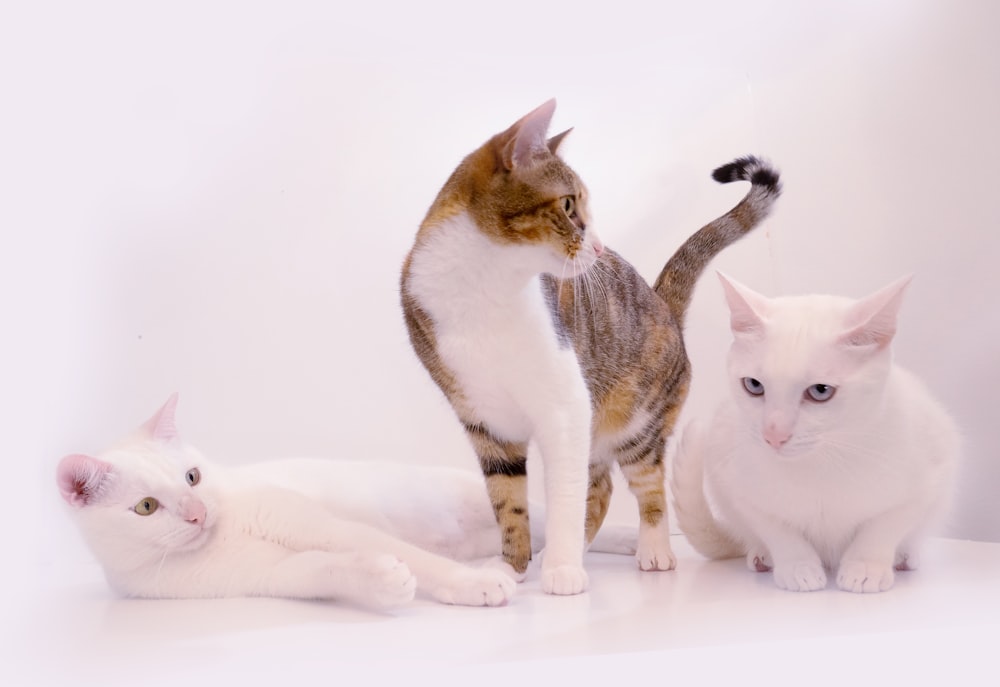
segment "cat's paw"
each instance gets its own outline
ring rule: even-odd
[[[403,605],[413,600],[417,586],[417,581],[407,565],[394,555],[381,553],[363,553],[358,555],[358,567],[364,587],[363,592],[364,600],[373,606],[387,608]]]
[[[668,544],[658,547],[645,547],[639,550],[636,554],[636,558],[640,569],[644,571],[668,571],[676,568],[676,558]]]
[[[547,568],[543,565],[541,575],[541,582],[543,591],[548,594],[559,595],[575,595],[585,591],[589,583],[588,575],[582,566],[569,564],[552,566]]]
[[[652,528],[640,531],[636,557],[640,569],[644,571],[666,571],[673,570],[676,566],[676,559],[671,548],[668,533]]]
[[[748,568],[753,572],[771,572],[774,566],[768,554],[764,550],[753,548],[746,554],[746,563]]]
[[[473,564],[481,568],[491,569],[501,572],[518,583],[524,582],[527,577],[527,569],[523,572],[518,572],[501,556],[494,556],[484,559],[474,561]]]
[[[437,601],[448,604],[470,606],[503,606],[514,596],[517,582],[501,569],[490,567],[477,568],[464,567],[449,576],[445,583],[432,590],[431,594]]]
[[[840,589],[856,593],[871,593],[885,591],[893,586],[895,576],[893,566],[884,563],[860,560],[849,560],[841,563],[837,577],[837,584]]]
[[[817,561],[794,561],[796,562],[773,566],[773,578],[776,585],[781,589],[798,592],[822,590],[827,586],[827,577],[823,566]]]

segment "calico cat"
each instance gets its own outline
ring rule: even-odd
[[[176,394],[141,429],[99,457],[69,455],[57,467],[58,487],[112,587],[125,596],[155,598],[189,598],[255,596],[344,600],[381,608],[409,602],[418,588],[443,603],[479,606],[498,606],[510,600],[517,583],[502,569],[464,565],[445,556],[479,558],[498,555],[497,528],[478,475],[455,470],[317,460],[290,460],[231,467],[211,464],[195,449],[181,442],[175,424]],[[434,495],[425,495],[413,485],[434,480]]]
[[[759,224],[781,192],[777,172],[755,158],[742,158],[715,171],[717,181],[751,180],[753,188],[737,206],[690,237],[665,266],[652,290],[628,263],[601,243],[592,227],[585,184],[556,153],[567,132],[546,138],[555,103],[554,99],[537,108],[465,158],[444,185],[422,223],[401,273],[401,301],[412,345],[431,376],[451,402],[477,454],[502,536],[502,555],[516,574],[523,577],[532,553],[526,496],[526,456],[529,439],[536,441],[544,465],[547,543],[541,573],[543,591],[558,594],[581,593],[589,583],[581,561],[586,542],[592,540],[606,515],[612,488],[610,469],[617,462],[638,502],[640,518],[637,558],[642,570],[669,570],[675,566],[666,518],[664,446],[688,390],[690,371],[681,336],[683,318],[699,273],[714,255]]]
[[[797,592],[826,588],[828,570],[835,570],[837,587],[854,592],[879,592],[893,587],[896,570],[916,569],[920,539],[949,502],[959,451],[959,434],[953,421],[916,377],[892,363],[891,347],[907,277],[859,301],[829,296],[809,296],[768,299],[723,276],[734,338],[727,363],[732,398],[720,407],[710,423],[693,423],[686,428],[673,462],[672,487],[678,524],[696,550],[711,558],[745,556],[751,571],[772,571],[776,586]]]

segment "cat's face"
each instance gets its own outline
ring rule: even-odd
[[[526,269],[562,278],[576,277],[591,267],[605,248],[592,227],[587,190],[580,178],[556,153],[568,131],[548,139],[547,132],[555,107],[553,100],[544,104],[489,141],[464,160],[448,184],[459,192],[458,203],[466,207],[481,231],[501,245],[531,249],[521,251]]]
[[[215,509],[207,484],[212,474],[197,451],[180,443],[173,425],[173,413],[176,397],[172,399],[137,433],[98,458],[75,454],[63,458],[57,469],[57,480],[62,496],[73,508],[74,514],[88,543],[104,565],[135,567],[159,560],[170,554],[197,549],[207,541],[214,523]]]
[[[729,353],[728,367],[731,390],[750,438],[774,453],[777,458],[793,459],[834,444],[850,433],[842,431],[856,426],[879,405],[891,362],[890,343],[895,331],[897,313],[908,278],[859,301],[829,296],[809,296],[768,299],[723,276],[723,282],[730,307],[734,341]]]

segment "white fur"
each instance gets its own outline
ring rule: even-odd
[[[679,524],[697,549],[714,558],[745,554],[750,569],[772,569],[777,586],[805,592],[827,586],[827,571],[835,571],[839,588],[856,592],[882,591],[894,585],[894,569],[914,569],[917,563],[919,541],[949,502],[959,451],[959,436],[953,421],[915,376],[892,364],[890,346],[905,280],[858,302],[826,296],[768,299],[724,278],[733,319],[734,339],[728,362],[732,398],[718,409],[711,423],[695,422],[686,429],[673,466],[673,484]],[[806,389],[817,382],[837,387],[833,398],[820,404],[803,396]],[[748,394],[741,380],[747,376],[761,381],[765,391],[761,397]]]
[[[438,354],[461,381],[464,401],[471,412],[508,441],[536,440],[545,466],[546,526],[547,546],[542,564],[543,587],[548,593],[577,594],[585,589],[588,581],[582,563],[591,433],[591,403],[588,389],[572,347],[561,347],[540,283],[540,273],[563,274],[565,261],[545,246],[500,245],[483,234],[465,212],[442,223],[412,252],[410,292],[434,320]],[[596,258],[597,238],[588,230],[582,267],[589,267]],[[567,277],[575,273],[575,267],[566,267]]]
[[[410,600],[417,587],[441,602],[468,605],[501,605],[511,598],[516,584],[505,569],[458,562],[499,557],[500,536],[481,476],[470,471],[384,462],[290,459],[231,467],[214,464],[177,437],[173,422],[174,396],[143,429],[100,457],[69,456],[60,463],[57,480],[85,539],[100,562],[112,587],[124,595],[152,598],[188,598],[242,596],[342,599],[374,606],[394,606]],[[635,535],[611,529],[594,547],[607,552],[633,553],[628,543]],[[135,505],[150,496],[156,498],[161,506],[148,517],[135,513]],[[201,481],[192,487],[184,480],[187,471],[198,467]],[[86,484],[87,495],[80,495],[76,484]]]

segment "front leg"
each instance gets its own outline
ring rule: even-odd
[[[529,518],[527,481],[527,445],[523,442],[506,441],[496,436],[482,423],[465,422],[464,426],[476,453],[486,482],[487,492],[500,530],[502,559],[512,568],[515,575],[523,579],[531,558],[531,538]]]
[[[259,530],[251,534],[297,552],[315,552],[387,554],[402,560],[416,577],[417,587],[443,603],[480,606],[504,605],[514,595],[515,581],[502,571],[488,568],[475,568],[427,551],[364,523],[337,518],[315,501],[293,491],[274,488],[267,491],[264,497],[268,506],[256,520]]]
[[[590,405],[580,404],[579,412],[549,418],[539,424],[537,439],[544,465],[544,481],[546,500],[546,545],[542,562],[542,589],[547,593],[561,595],[577,594],[586,590],[589,582],[583,563],[589,480],[588,461],[590,450]]]
[[[753,561],[748,557],[747,564],[753,569],[762,572],[772,569],[774,582],[779,588],[791,591],[813,591],[825,588],[827,584],[827,575],[819,555],[801,532],[766,514],[748,510],[740,513],[740,519],[744,526],[750,529],[755,540],[759,540],[761,544],[751,546],[749,554],[755,554]]]
[[[407,566],[394,555],[368,552],[334,553],[323,551],[287,552],[284,557],[260,573],[258,588],[250,593],[284,598],[346,600],[377,608],[388,608],[402,605],[412,600],[417,587],[417,581]]]
[[[837,585],[841,590],[859,593],[884,592],[894,586],[895,570],[908,570],[917,568],[917,556],[913,533],[923,513],[927,510],[925,504],[919,503],[891,509],[863,523],[857,530],[854,538],[842,556],[837,575]]]

